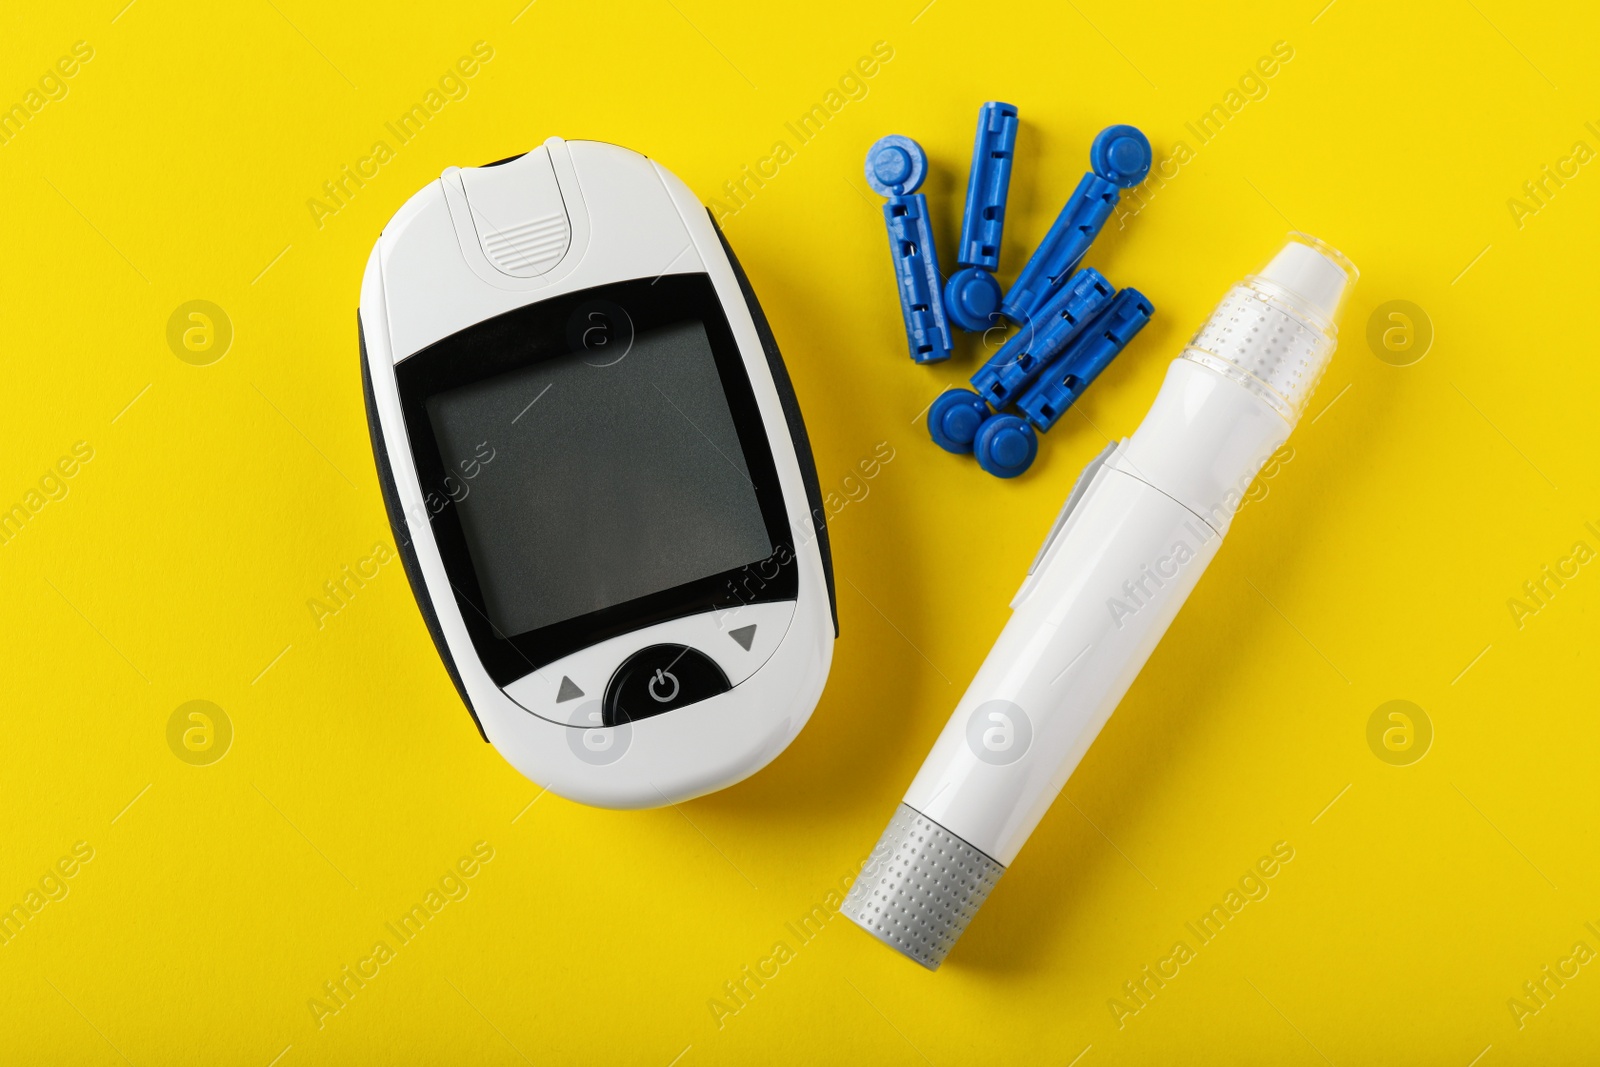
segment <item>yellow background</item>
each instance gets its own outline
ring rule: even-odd
[[[20,901],[78,840],[95,855],[0,953],[0,1060],[10,1063],[630,1063],[882,1062],[1483,1064],[1594,1062],[1600,1037],[1600,966],[1588,965],[1520,1028],[1506,1002],[1600,927],[1594,643],[1600,577],[1586,567],[1519,628],[1506,602],[1581,541],[1600,549],[1593,321],[1599,177],[1585,167],[1520,226],[1506,203],[1581,141],[1600,148],[1595,16],[1582,6],[1473,2],[1191,5],[899,3],[471,2],[416,7],[255,0],[229,5],[110,1],[9,9],[0,19],[0,103],[16,102],[80,39],[95,54],[0,152],[5,225],[0,507],[18,503],[78,440],[95,454],[0,553],[5,670],[0,905]],[[726,225],[781,341],[829,492],[842,633],[823,702],[793,747],[751,781],[676,809],[611,814],[541,794],[480,740],[446,677],[396,563],[318,629],[306,602],[389,534],[370,456],[357,367],[355,310],[365,257],[392,211],[443,168],[516,154],[552,134],[610,140],[655,156],[708,201],[785,139],[795,155]],[[1229,284],[1262,262],[1292,225],[1331,241],[1362,267],[1337,356],[1292,444],[1129,696],[941,972],[927,974],[835,916],[806,944],[787,929],[857,869],[997,632],[1026,565],[1081,465],[1138,423],[1172,358]],[[1005,484],[929,444],[918,416],[934,395],[975,369],[975,338],[945,367],[917,368],[906,359],[879,206],[860,176],[864,148],[886,132],[918,137],[934,160],[928,191],[949,265],[978,104],[1013,101],[1023,121],[1001,272],[1010,280],[1082,172],[1091,136],[1109,122],[1138,123],[1164,157],[1182,139],[1195,155],[1125,228],[1109,227],[1088,262],[1152,298],[1158,317],[1050,435],[1031,474]],[[1295,856],[1229,927],[1121,1029],[1107,1005],[1280,840]],[[306,204],[480,40],[495,56],[344,208],[317,227]],[[481,840],[495,855],[427,928],[321,1028],[308,1005]],[[167,317],[192,298],[224,307],[236,336],[220,362],[194,367],[167,347]],[[1420,363],[1389,366],[1365,340],[1372,309],[1399,298],[1422,307],[1437,335]],[[1392,698],[1422,707],[1435,735],[1421,762],[1392,767],[1368,749],[1367,719]],[[195,698],[221,706],[235,734],[220,762],[191,767],[167,746],[168,717]],[[785,130],[881,40],[894,57],[803,147]],[[1281,40],[1294,55],[1207,145],[1186,131]],[[795,957],[721,1026],[709,1003],[781,940]],[[868,481],[857,468],[884,440],[896,457]]]

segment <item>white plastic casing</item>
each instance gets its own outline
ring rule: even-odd
[[[642,155],[603,142],[551,140],[520,158],[487,168],[450,168],[397,211],[368,259],[359,311],[382,442],[426,592],[472,709],[489,741],[522,774],[571,800],[611,808],[644,808],[673,803],[725,787],[754,773],[778,755],[806,724],[820,696],[831,662],[834,635],[830,595],[799,461],[780,397],[736,274],[705,211],[682,181]],[[743,357],[782,489],[800,584],[796,601],[757,603],[660,623],[584,648],[501,688],[490,678],[473,648],[429,523],[400,405],[394,366],[406,357],[475,323],[550,297],[622,280],[701,271],[709,275]],[[601,727],[598,703],[613,670],[638,649],[663,643],[688,645],[720,665],[734,687],[720,695],[627,725]],[[586,696],[557,703],[561,678],[571,678]],[[728,633],[753,624],[757,628],[748,650]]]
[[[1117,706],[1217,551],[1230,519],[1259,467],[1286,438],[1290,426],[1262,400],[1188,359],[1174,361],[1156,404],[1132,438],[1108,450],[1084,474],[1013,602],[1012,615],[905,796],[904,802],[1003,865],[1009,865]],[[984,748],[981,738],[991,726],[1010,731],[1007,741],[1027,746],[1012,763]]]
[[[1131,439],[1107,449],[1080,477],[1014,601],[1011,617],[903,799],[906,804],[1003,866],[1009,864],[1079,763],[1205,571],[1260,467],[1290,434],[1335,349],[1337,316],[1357,274],[1347,259],[1316,239],[1295,233],[1264,269],[1233,288],[1169,370],[1155,403]]]

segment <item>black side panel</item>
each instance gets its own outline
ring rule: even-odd
[[[808,504],[815,528],[830,601],[830,607],[836,639],[839,633],[833,565],[826,521],[814,459],[802,415],[786,367],[767,319],[740,263],[709,209],[708,214],[735,274],[751,315],[771,371],[791,437],[795,444]]]
[[[469,699],[445,639],[437,616],[425,591],[425,583],[400,503],[386,449],[384,445],[364,339],[364,330],[358,311],[358,333],[363,389],[368,426],[377,469],[378,480],[392,532],[413,595],[450,678],[484,740],[489,740]]]

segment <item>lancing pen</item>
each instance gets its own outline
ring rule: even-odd
[[[1312,237],[1294,233],[1264,269],[1234,286],[1169,370],[1155,403],[1132,437],[1109,447],[1084,469],[1011,604],[1013,613],[905,796],[841,910],[868,932],[930,969],[937,968],[1056,797],[1160,640],[1216,552],[1256,473],[1293,430],[1335,350],[1339,312],[1359,272],[1342,254]]]

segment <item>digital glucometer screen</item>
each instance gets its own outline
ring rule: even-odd
[[[566,353],[436,393],[426,399],[426,409],[446,475],[443,488],[454,505],[489,620],[503,635],[523,634],[766,559],[775,552],[704,324],[692,319],[640,330],[619,358],[614,348]]]

